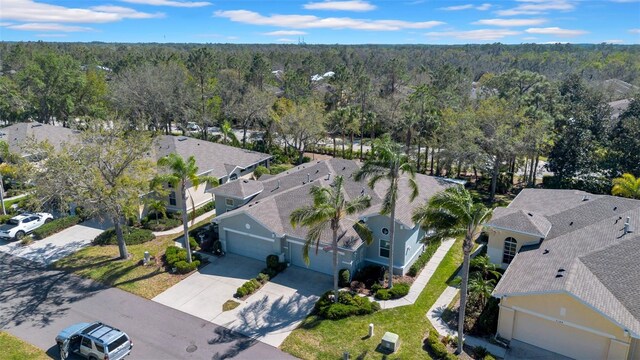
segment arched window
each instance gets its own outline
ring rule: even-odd
[[[237,180],[238,177],[236,173],[234,173],[230,175],[230,180]]]
[[[516,254],[517,242],[517,240],[512,237],[509,237],[505,239],[504,244],[503,256],[502,263],[508,264],[512,261]]]

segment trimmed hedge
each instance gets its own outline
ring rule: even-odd
[[[374,295],[376,299],[382,300],[397,299],[405,296],[409,293],[410,285],[406,283],[397,283],[390,289],[378,288]]]
[[[259,167],[258,165],[254,171],[254,175],[256,179],[259,179],[262,175],[267,174],[271,174],[270,170],[266,167],[261,165]]]
[[[441,243],[438,241],[433,241],[428,244],[424,251],[419,257],[411,266],[406,275],[413,277],[417,276],[420,271],[425,267],[427,263],[435,253],[439,247]]]
[[[343,269],[339,270],[339,286],[341,287],[345,287],[350,286],[350,271],[347,269]]]
[[[145,218],[142,222],[144,228],[154,231],[163,231],[175,228],[183,224],[180,219],[172,218],[159,218],[157,224],[155,218]]]
[[[337,302],[333,302],[329,297],[333,295],[333,291],[328,291],[321,297],[315,305],[314,310],[321,317],[332,320],[336,320],[356,315],[365,315],[373,313],[380,310],[380,304],[374,301],[370,301],[368,298],[352,294],[348,292],[341,291],[339,294]]]
[[[260,288],[263,284],[256,279],[250,279],[237,289],[235,296],[235,297],[240,298],[252,294]]]
[[[195,270],[200,264],[200,260],[194,260],[190,263],[187,262],[187,253],[186,249],[183,249],[176,246],[169,246],[166,250],[164,255],[164,259],[166,264],[169,268],[175,268],[177,273],[181,274],[185,274]]]
[[[81,221],[79,216],[66,216],[51,221],[42,225],[42,226],[33,231],[33,237],[38,240],[45,238],[77,224]]]
[[[431,329],[428,336],[426,340],[428,346],[431,350],[437,359],[452,360],[457,360],[458,358],[453,354],[448,352],[446,347],[440,340],[436,331]]]
[[[132,245],[141,244],[155,239],[155,236],[151,230],[145,229],[136,228],[128,227],[123,227],[123,232],[125,243],[128,245]],[[99,235],[93,240],[93,244],[102,246],[107,245],[117,245],[117,238],[115,228],[110,228]]]

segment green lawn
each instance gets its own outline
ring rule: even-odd
[[[461,240],[457,240],[449,252],[445,257],[414,305],[385,310],[366,316],[357,316],[336,321],[322,320],[312,315],[306,318],[300,326],[282,344],[281,349],[303,359],[337,359],[342,357],[344,351],[348,351],[353,359],[422,359],[429,358],[428,354],[422,350],[423,338],[431,326],[426,317],[426,313],[444,290],[450,277],[456,272],[462,260]],[[399,351],[389,356],[385,357],[382,353],[376,352],[376,348],[386,330],[399,334],[401,343]],[[370,338],[366,338],[369,323],[373,323],[375,327],[374,336]]]
[[[0,332],[0,360],[12,360],[33,359],[37,360],[44,359],[50,359],[45,352],[30,344],[5,332]]]
[[[161,236],[149,242],[137,245],[131,245],[127,247],[128,251],[132,256],[126,260],[118,260],[119,252],[117,245],[97,246],[89,246],[77,252],[54,263],[55,268],[71,271],[77,274],[135,294],[145,298],[150,299],[177,283],[189,275],[169,274],[162,264],[161,258],[168,246],[174,244],[174,240],[181,238],[183,233],[174,235]],[[156,258],[155,264],[144,266],[140,264],[145,251],[149,251],[150,255]],[[189,228],[192,230],[209,223],[213,216]]]

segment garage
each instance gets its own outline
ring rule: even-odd
[[[261,238],[244,234],[239,234],[225,229],[226,249],[227,252],[236,254],[262,261],[266,261],[267,256],[274,253],[273,248],[273,241],[271,240]]]
[[[609,344],[610,342],[609,338],[599,335],[557,322],[524,313],[516,310],[513,338],[520,341],[563,355],[573,358],[582,359],[606,359],[608,355]]]
[[[310,262],[308,267],[305,263],[303,256],[303,245],[289,242],[289,247],[291,264],[299,267],[306,268],[326,274],[333,275],[333,256],[331,252],[325,252],[321,246],[316,256],[315,247],[309,249],[309,258]],[[338,260],[340,269],[340,260],[345,256],[339,255]]]

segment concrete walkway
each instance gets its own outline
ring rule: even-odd
[[[169,230],[154,232],[153,233],[157,236],[171,235],[180,233],[184,231],[183,225],[181,225],[177,227]],[[206,213],[195,218],[195,221],[189,221],[189,226],[191,226],[191,223],[196,224],[208,218],[208,217],[212,216],[216,214],[215,210],[213,210]]]
[[[382,309],[387,309],[414,304],[426,286],[432,276],[440,264],[440,263],[455,242],[455,239],[449,239],[444,241],[443,241],[439,248],[427,263],[425,267],[415,280],[411,286],[408,294],[402,298],[398,299],[380,301],[370,297],[371,300],[379,301]]]
[[[34,240],[31,244],[24,246],[18,241],[10,241],[0,240],[0,252],[3,252],[45,265],[48,265],[79,250],[84,247],[90,245],[93,239],[104,231],[111,224],[104,224],[94,220],[88,220],[84,222],[61,231],[41,240]]]

